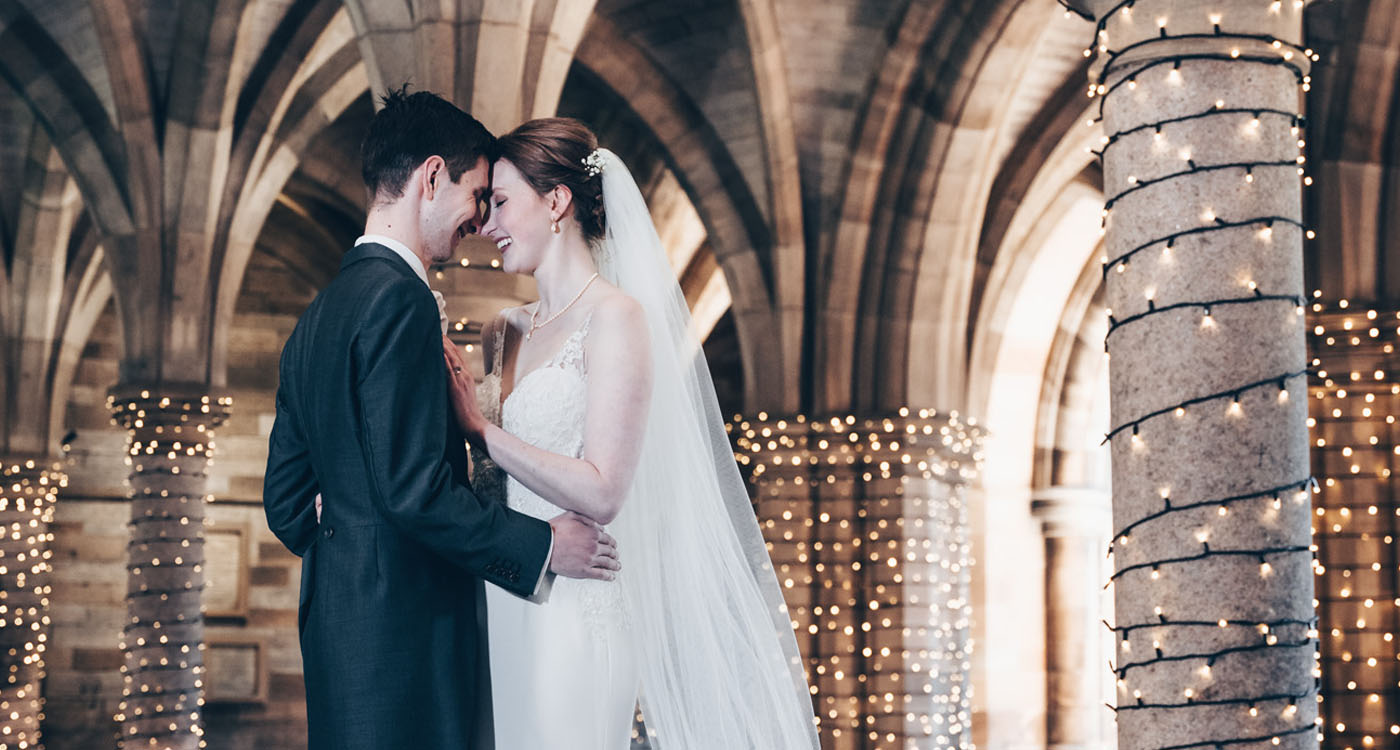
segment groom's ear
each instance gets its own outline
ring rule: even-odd
[[[443,181],[448,180],[448,174],[445,162],[440,156],[433,155],[427,158],[421,165],[416,176],[419,179],[423,197],[427,199],[432,199],[436,190],[443,188]]]

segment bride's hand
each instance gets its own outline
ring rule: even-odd
[[[476,397],[476,383],[460,354],[451,340],[444,335],[443,339],[444,361],[447,369],[449,397],[453,412],[459,426],[473,445],[484,450],[483,435],[487,422],[480,409]]]

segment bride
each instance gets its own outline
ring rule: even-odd
[[[494,734],[498,749],[623,750],[631,745],[634,708],[640,703],[650,741],[656,750],[812,750],[818,747],[812,705],[786,608],[727,438],[702,353],[690,330],[688,311],[638,188],[626,167],[577,120],[552,118],[529,121],[501,138],[493,170],[490,217],[481,232],[498,243],[505,271],[535,276],[540,301],[503,311],[482,331],[487,376],[477,390],[455,347],[445,347],[454,412],[475,450],[477,491],[544,520],[570,510],[604,525],[617,540],[623,569],[609,580],[556,579],[531,602],[487,584]]]

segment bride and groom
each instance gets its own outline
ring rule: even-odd
[[[732,453],[688,312],[640,192],[625,166],[580,122],[559,118],[530,121],[496,140],[476,120],[432,93],[388,94],[363,143],[363,174],[372,199],[365,234],[344,257],[339,274],[312,302],[284,347],[263,495],[269,527],[303,561],[299,617],[311,749],[514,750],[623,750],[631,745],[634,710],[640,705],[653,746],[659,750],[813,750],[817,745],[811,702],[787,611]],[[441,297],[429,289],[426,267],[449,261],[459,240],[478,231],[498,244],[504,271],[535,276],[540,302],[501,311],[483,330],[486,377],[478,387],[445,331]]]

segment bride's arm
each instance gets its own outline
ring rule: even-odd
[[[585,346],[588,388],[582,459],[564,456],[532,446],[481,417],[473,398],[469,407],[457,395],[471,392],[473,387],[465,369],[453,375],[454,409],[470,438],[484,448],[497,465],[536,494],[563,509],[573,511],[607,525],[619,513],[637,467],[650,403],[652,370],[649,332],[639,304],[627,296],[617,295],[600,302],[594,312]]]

